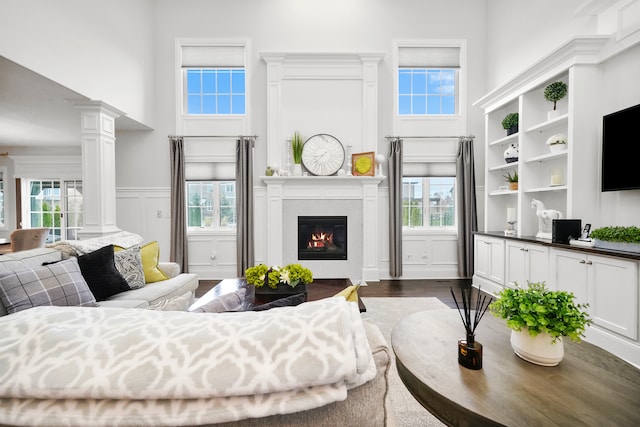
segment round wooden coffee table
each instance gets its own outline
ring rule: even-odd
[[[396,357],[399,376],[416,399],[435,416],[448,426],[640,426],[640,370],[630,364],[592,344],[565,341],[565,357],[557,367],[543,367],[526,362],[514,354],[509,342],[511,330],[507,328],[504,322],[487,313],[476,330],[476,340],[483,345],[483,369],[469,370],[459,365],[457,358],[457,341],[464,337],[464,327],[456,309],[421,312],[408,316],[397,324],[392,333],[392,346]]]

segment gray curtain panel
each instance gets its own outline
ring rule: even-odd
[[[170,137],[171,184],[171,223],[170,246],[170,260],[181,265],[182,272],[188,272],[187,235],[186,202],[185,175],[184,144],[184,139],[181,137]]]
[[[461,137],[459,140],[459,147],[456,162],[457,189],[458,223],[458,243],[457,247],[458,259],[458,270],[460,278],[472,278],[474,271],[474,259],[473,234],[477,229],[477,210],[476,201],[473,142],[473,138],[469,137]]]
[[[244,277],[246,269],[254,265],[254,213],[253,190],[253,152],[255,137],[241,137],[237,140],[236,151],[236,204],[237,226],[237,273],[238,277]]]
[[[388,169],[389,189],[389,251],[390,263],[389,272],[391,277],[400,277],[402,274],[402,185],[403,173],[402,138],[394,138],[389,141]]]

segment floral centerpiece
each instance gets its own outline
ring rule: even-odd
[[[290,264],[283,267],[275,266],[269,267],[263,264],[248,268],[245,272],[245,276],[248,284],[255,286],[256,289],[265,288],[277,289],[282,286],[287,287],[294,288],[298,285],[301,289],[313,281],[312,272],[308,269],[299,264]]]

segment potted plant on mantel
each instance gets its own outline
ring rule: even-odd
[[[544,90],[544,96],[548,101],[553,102],[553,110],[548,112],[548,120],[551,120],[559,115],[559,111],[557,109],[557,102],[565,97],[567,93],[567,86],[564,82],[560,81],[556,81],[548,85]]]
[[[291,146],[293,155],[294,163],[292,174],[294,176],[302,176],[302,150],[304,144],[299,132],[295,131],[291,139]]]
[[[502,122],[502,126],[507,132],[507,136],[514,134],[518,132],[519,118],[519,113],[510,113],[505,116]]]
[[[528,288],[521,288],[516,284],[516,288],[505,288],[498,294],[499,298],[490,304],[489,309],[492,314],[499,318],[506,319],[507,326],[512,329],[511,344],[514,351],[521,358],[532,363],[544,366],[555,366],[560,363],[564,355],[564,349],[562,337],[569,337],[572,341],[580,342],[587,326],[591,324],[591,320],[585,309],[588,305],[574,303],[574,293],[563,291],[552,291],[547,289],[544,283],[528,283]]]
[[[275,266],[269,267],[264,264],[260,264],[249,268],[245,271],[245,277],[248,284],[254,286],[257,294],[263,293],[276,294],[290,294],[305,293],[307,284],[312,283],[313,279],[312,272],[308,269],[299,264],[290,264],[283,267]]]
[[[600,248],[640,253],[640,228],[635,226],[630,226],[626,227],[622,226],[608,226],[595,229],[591,232],[589,237],[594,240],[594,246]]]

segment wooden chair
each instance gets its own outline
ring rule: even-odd
[[[12,252],[42,247],[44,247],[45,243],[50,231],[50,228],[27,228],[23,229],[16,229],[10,234],[11,248]]]

